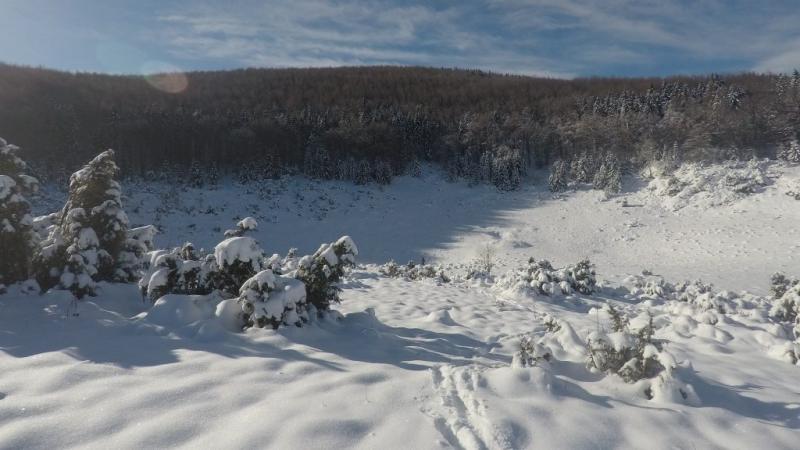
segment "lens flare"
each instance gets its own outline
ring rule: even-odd
[[[177,94],[183,92],[188,88],[189,82],[188,77],[178,67],[168,63],[152,61],[144,64],[141,71],[148,84],[154,88],[160,91],[172,94]]]

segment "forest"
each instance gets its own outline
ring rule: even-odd
[[[305,69],[252,69],[139,76],[63,72],[39,68],[0,64],[0,135],[21,146],[38,177],[60,180],[104,149],[114,148],[124,177],[162,177],[191,184],[193,177],[231,175],[243,180],[300,172],[312,178],[389,183],[394,175],[418,172],[422,163],[433,163],[445,169],[449,178],[492,183],[501,189],[514,190],[530,168],[551,167],[565,173],[605,163],[625,171],[654,160],[705,161],[773,157],[796,147],[800,121],[800,74],[740,74],[661,78],[593,78],[568,80],[497,74],[471,70],[381,66]],[[586,174],[567,173],[574,178],[592,177]]]

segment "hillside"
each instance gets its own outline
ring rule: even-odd
[[[408,173],[417,162],[433,162],[447,169],[451,177],[515,188],[504,181],[560,160],[572,161],[587,153],[599,158],[611,153],[635,168],[668,155],[685,160],[715,161],[733,157],[774,157],[776,150],[794,140],[800,127],[800,76],[748,74],[658,79],[610,78],[563,80],[504,75],[474,71],[409,67],[375,67],[316,69],[256,69],[129,76],[62,72],[0,64],[0,134],[24,148],[41,175],[65,176],[99,151],[110,147],[117,151],[119,164],[128,176],[190,178],[192,167],[254,177],[274,177],[297,170],[313,178],[389,182],[393,176]],[[481,163],[497,166],[492,174],[479,174]]]

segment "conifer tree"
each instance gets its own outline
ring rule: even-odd
[[[30,215],[30,207],[24,195],[35,192],[38,188],[38,181],[34,178],[26,175],[27,165],[16,154],[19,148],[8,144],[0,137],[0,247],[2,251],[0,258],[0,286],[26,279],[30,274],[32,259],[37,237],[33,229],[33,221]]]
[[[789,142],[783,145],[779,151],[778,158],[787,162],[794,164],[800,164],[800,143],[794,139]]]
[[[93,293],[95,281],[130,281],[136,275],[128,257],[119,257],[128,246],[128,219],[122,207],[120,186],[115,179],[119,169],[114,161],[114,150],[106,150],[70,177],[69,197],[48,237],[43,243],[41,250],[36,259],[37,279],[44,290],[56,286],[71,290],[79,298]]]
[[[560,159],[555,161],[551,169],[550,175],[548,181],[550,192],[559,192],[563,191],[567,188],[568,166],[563,160]]]
[[[348,236],[344,236],[334,243],[324,244],[312,255],[303,257],[299,262],[295,277],[304,283],[308,301],[320,312],[329,310],[331,304],[340,302],[339,295],[340,289],[338,284],[346,268],[355,264],[355,258],[358,254],[358,250],[352,239]]]

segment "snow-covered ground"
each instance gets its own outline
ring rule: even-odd
[[[484,448],[797,448],[800,423],[799,370],[781,354],[791,341],[786,329],[769,318],[766,298],[725,294],[692,303],[642,292],[634,275],[646,269],[673,282],[701,278],[719,288],[765,294],[773,271],[800,276],[800,202],[785,193],[800,179],[800,168],[772,167],[766,187],[748,196],[705,195],[683,198],[679,207],[659,193],[658,184],[627,178],[624,194],[608,197],[596,191],[580,190],[554,196],[537,184],[512,193],[448,183],[429,172],[423,179],[401,178],[384,189],[293,178],[248,188],[230,184],[214,190],[189,189],[171,196],[174,186],[126,186],[126,207],[134,224],[157,223],[163,230],[156,243],[163,248],[190,240],[198,247],[212,248],[236,219],[251,215],[259,220],[258,239],[269,254],[297,246],[303,255],[347,233],[359,244],[361,265],[343,284],[341,320],[317,320],[307,326],[233,333],[215,316],[216,297],[169,296],[153,306],[144,303],[135,285],[101,285],[99,296],[79,303],[75,317],[68,293],[25,294],[19,284],[0,297],[0,448]],[[542,296],[484,279],[464,280],[455,268],[452,283],[385,277],[373,263],[424,258],[450,265],[470,262],[487,243],[495,250],[498,275],[524,265],[530,257],[545,258],[560,266],[590,257],[605,285],[599,294]],[[612,327],[605,305],[612,304],[635,322],[652,316],[657,342],[676,362],[670,376],[648,388],[586,369],[588,337]],[[528,368],[511,365],[522,336],[529,336],[552,351],[552,361]],[[37,207],[42,213],[55,210],[60,199],[54,193]],[[555,318],[561,329],[548,331],[548,317]]]
[[[800,203],[787,194],[800,179],[800,168],[772,167],[768,171],[770,182],[761,192],[740,198],[724,189],[696,193],[693,199],[684,191],[676,199],[657,194],[657,184],[650,189],[640,178],[626,177],[623,194],[607,198],[603,192],[585,189],[553,196],[546,188],[546,172],[533,174],[534,182],[515,192],[499,192],[491,186],[469,187],[462,183],[448,183],[435,173],[427,172],[424,178],[400,177],[387,187],[358,187],[349,183],[308,181],[302,178],[288,178],[244,187],[233,182],[215,190],[182,188],[161,184],[125,186],[126,208],[133,225],[156,224],[163,230],[155,240],[160,247],[178,246],[188,239],[198,248],[210,249],[219,242],[223,231],[245,216],[258,218],[259,230],[254,235],[267,252],[285,254],[290,247],[297,247],[301,255],[311,253],[323,242],[330,242],[343,235],[351,235],[361,247],[360,262],[382,263],[394,258],[399,264],[425,257],[429,262],[462,263],[475,259],[478,249],[488,244],[495,248],[500,272],[532,257],[545,258],[560,266],[588,256],[599,267],[605,279],[620,281],[628,274],[649,270],[670,280],[701,279],[727,289],[766,293],[770,274],[779,271],[794,273],[800,268]],[[37,206],[40,213],[56,211],[63,202],[63,195],[52,194]]]

